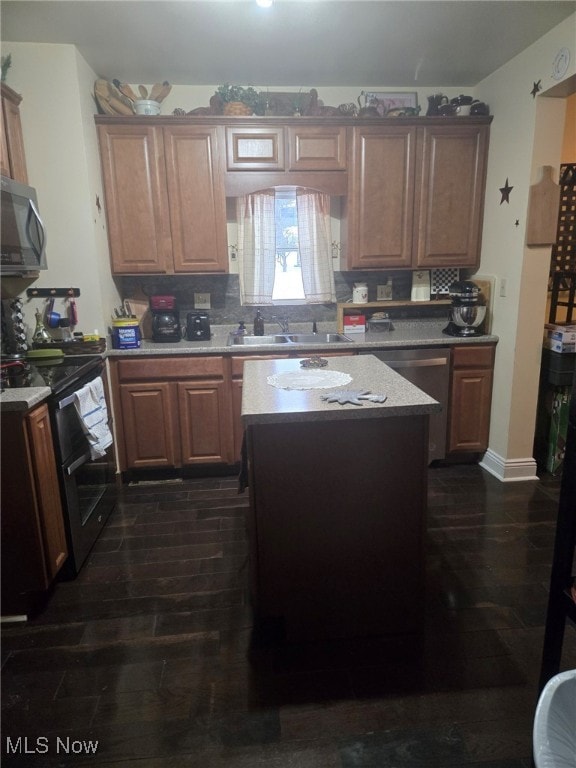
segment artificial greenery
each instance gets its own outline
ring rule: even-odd
[[[244,87],[225,83],[217,88],[216,92],[223,102],[227,103],[232,102],[241,102],[252,108],[257,115],[263,109],[263,100],[262,95],[257,92],[253,87]]]
[[[3,83],[6,79],[7,73],[10,67],[12,62],[10,53],[5,56],[1,57],[0,67],[1,73],[1,80]]]

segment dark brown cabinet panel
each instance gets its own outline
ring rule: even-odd
[[[455,346],[452,351],[452,374],[449,413],[449,452],[482,452],[488,448],[495,348],[494,346],[472,345],[468,347]]]
[[[27,613],[50,585],[63,565],[68,554],[58,479],[54,455],[52,436],[47,405],[43,404],[26,414],[19,412],[8,412],[2,415],[2,469],[3,473],[1,530],[2,546],[2,614]]]

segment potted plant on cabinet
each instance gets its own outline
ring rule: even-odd
[[[223,114],[244,116],[254,114],[263,114],[263,103],[261,95],[252,87],[245,87],[233,85],[226,83],[217,88],[216,94],[223,103]]]

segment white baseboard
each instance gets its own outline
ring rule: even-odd
[[[536,471],[537,466],[535,461],[532,457],[523,459],[517,459],[507,460],[502,457],[490,449],[488,449],[480,462],[480,466],[503,482],[526,481],[539,480]]]

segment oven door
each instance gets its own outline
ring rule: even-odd
[[[111,458],[106,455],[100,459],[93,461],[86,440],[85,449],[73,455],[61,468],[61,479],[64,511],[69,548],[69,556],[62,572],[63,578],[74,578],[78,573],[106,522],[115,504],[115,489]]]

